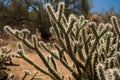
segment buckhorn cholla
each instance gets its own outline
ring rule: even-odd
[[[111,19],[112,23],[113,24],[104,24],[102,23],[98,25],[97,26],[95,22],[90,22],[84,18],[84,16],[80,15],[82,16],[77,17],[73,14],[70,14],[68,20],[65,16],[64,11],[64,3],[59,3],[59,4],[57,12],[55,12],[50,3],[46,4],[47,11],[49,15],[52,26],[51,28],[51,32],[55,35],[58,40],[59,43],[55,43],[53,44],[54,48],[58,51],[52,51],[48,45],[42,41],[38,41],[36,36],[32,34],[32,40],[31,44],[27,39],[28,30],[24,30],[20,31],[11,29],[9,26],[5,26],[5,30],[9,33],[14,36],[18,39],[22,41],[25,45],[36,52],[41,60],[42,60],[44,64],[47,68],[47,70],[45,70],[38,65],[25,55],[24,50],[21,44],[18,44],[19,51],[18,52],[21,57],[26,61],[32,65],[38,70],[43,73],[49,76],[54,80],[64,80],[64,75],[59,72],[60,71],[56,63],[56,60],[58,60],[73,74],[67,77],[69,78],[67,79],[72,80],[73,77],[76,80],[111,80],[109,79],[118,80],[120,79],[120,72],[119,67],[120,59],[120,39],[120,30],[117,19],[114,15]],[[39,44],[48,52],[49,52],[51,56],[47,57],[47,58],[43,56],[44,53],[40,51]],[[66,54],[70,57],[73,63],[69,62],[67,56],[66,58]],[[22,34],[24,35],[19,35]]]

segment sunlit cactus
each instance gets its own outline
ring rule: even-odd
[[[106,79],[105,76],[104,65],[100,63],[98,65],[97,63],[96,69],[97,75],[99,80],[105,80]]]
[[[67,77],[70,80],[73,78],[76,80],[115,80],[119,80],[119,71],[120,58],[119,60],[120,55],[119,50],[120,52],[120,34],[118,22],[116,17],[114,15],[111,19],[112,24],[104,24],[102,23],[98,25],[94,22],[91,22],[85,19],[83,15],[78,17],[72,13],[67,20],[64,13],[64,8],[65,4],[61,2],[58,7],[58,9],[55,13],[55,11],[49,3],[46,4],[47,11],[49,15],[51,23],[52,26],[50,30],[57,40],[57,43],[52,44],[56,50],[56,51],[51,50],[49,45],[45,43],[42,41],[38,41],[37,37],[36,35],[32,35],[32,40],[28,40],[26,35],[30,32],[26,30],[18,31],[19,30],[14,30],[8,26],[5,26],[5,30],[10,34],[12,35],[21,41],[28,47],[36,52],[41,60],[42,60],[47,70],[44,69],[29,58],[26,55],[24,49],[20,43],[18,45],[18,54],[26,61],[30,64],[34,66],[36,69],[45,74],[49,76],[54,80],[64,80],[65,75],[61,74],[60,69],[59,71],[59,66],[57,66],[56,60],[59,60],[63,66],[67,68],[71,73],[71,75]],[[47,58],[43,56],[44,53],[42,52],[40,47],[41,47],[51,54]],[[70,58],[72,63],[69,62],[67,57],[66,56],[66,55]]]
[[[9,80],[10,76],[11,75],[7,72],[10,71],[10,67],[8,66],[19,66],[18,62],[17,64],[12,61],[12,59],[16,57],[16,58],[20,58],[21,57],[15,54],[12,54],[11,52],[12,50],[6,47],[2,47],[0,53],[0,80]],[[12,80],[14,78],[13,76]]]

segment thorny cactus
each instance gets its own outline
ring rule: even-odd
[[[36,78],[37,73],[38,75],[38,70],[29,80],[43,80],[43,78]],[[21,80],[26,80],[27,76],[31,74],[30,73],[28,70],[25,70],[24,73],[25,73]]]
[[[50,19],[52,25],[51,32],[55,35],[58,40],[58,43],[54,43],[53,45],[54,47],[57,51],[56,52],[51,50],[49,45],[48,45],[41,41],[38,41],[36,36],[34,34],[32,37],[32,42],[30,42],[27,38],[29,31],[25,30],[21,30],[21,31],[11,29],[9,26],[5,26],[5,30],[9,33],[14,36],[18,39],[22,41],[25,45],[36,52],[47,68],[47,70],[45,70],[38,65],[26,56],[24,52],[23,48],[21,44],[17,44],[19,49],[18,54],[26,61],[32,65],[38,70],[43,73],[49,76],[54,80],[64,80],[65,76],[60,73],[58,69],[58,67],[55,60],[59,60],[72,74],[71,76],[73,76],[75,80],[107,80],[111,79],[120,80],[117,78],[120,74],[119,73],[119,65],[120,61],[119,57],[120,57],[119,51],[120,45],[120,34],[118,22],[116,17],[114,16],[111,18],[112,24],[104,24],[102,23],[97,26],[95,22],[90,22],[83,16],[76,17],[74,14],[69,15],[69,18],[67,19],[64,14],[64,3],[59,4],[57,12],[55,12],[51,5],[48,3],[46,6]],[[45,58],[39,47],[42,46],[47,52],[51,54],[52,55],[46,58]],[[73,63],[69,63],[68,58],[65,56],[67,55],[71,58],[72,62]],[[72,80],[70,76],[68,76],[68,80]]]
[[[10,71],[9,67],[7,66],[19,66],[19,64],[17,64],[13,63],[12,59],[13,57],[17,57],[17,58],[20,56],[13,54],[11,54],[11,49],[9,49],[5,47],[3,47],[2,49],[1,47],[0,58],[0,80],[9,80],[9,76],[10,77],[13,75],[10,76],[8,72],[9,71]]]
[[[112,23],[112,25],[114,28],[114,32],[110,31],[109,31],[105,34],[104,34],[103,38],[101,38],[100,42],[98,43],[100,43],[97,49],[98,55],[97,63],[98,61],[98,63],[96,67],[97,77],[98,75],[99,80],[120,80],[120,68],[119,70],[120,66],[120,58],[119,60],[120,56],[120,50],[119,52],[120,48],[120,36],[119,36],[120,34],[118,22],[116,17],[114,15],[111,19]]]

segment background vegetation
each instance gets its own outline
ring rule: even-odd
[[[0,31],[1,29],[0,33],[1,33],[5,32],[3,30],[3,26],[8,25],[9,25],[15,28],[20,29],[27,28],[33,33],[35,33],[35,29],[38,28],[41,33],[41,34],[44,39],[51,36],[51,32],[50,34],[49,29],[51,27],[48,15],[45,8],[45,4],[49,2],[50,3],[53,5],[54,9],[57,9],[58,5],[59,2],[61,1],[65,2],[66,5],[65,6],[66,8],[65,13],[67,17],[70,13],[74,13],[78,15],[79,14],[85,14],[87,16],[90,10],[91,6],[90,4],[89,6],[89,1],[87,0],[71,0],[73,1],[69,0],[0,0]]]

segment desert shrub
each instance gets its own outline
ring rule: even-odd
[[[46,6],[50,19],[52,26],[51,30],[52,34],[54,34],[58,40],[58,43],[53,43],[54,48],[58,51],[55,51],[51,50],[50,46],[42,41],[38,41],[36,36],[32,34],[32,39],[30,42],[27,38],[28,33],[29,35],[29,30],[24,30],[18,31],[20,30],[14,30],[8,26],[5,26],[5,30],[10,34],[12,35],[21,41],[28,47],[36,52],[41,60],[43,61],[43,63],[47,69],[48,70],[43,69],[42,67],[38,65],[25,55],[24,49],[21,44],[20,42],[18,45],[18,50],[19,48],[18,54],[26,61],[30,64],[34,66],[36,69],[45,74],[49,76],[54,80],[64,80],[65,75],[62,74],[59,69],[57,65],[56,60],[60,61],[62,65],[64,65],[71,73],[71,75],[68,75],[68,80],[72,80],[73,77],[76,80],[119,80],[120,77],[119,68],[120,59],[119,61],[120,54],[119,56],[120,50],[120,39],[120,34],[118,22],[116,17],[114,16],[111,17],[111,23],[113,24],[104,24],[102,23],[98,25],[97,26],[95,22],[90,22],[84,18],[84,16],[75,17],[75,15],[74,14],[70,14],[68,19],[65,17],[64,12],[64,3],[59,4],[57,12],[55,12],[51,5],[48,3]],[[47,58],[43,55],[44,53],[42,52],[40,47],[41,47],[47,51],[52,56],[48,56]],[[67,60],[69,56],[72,62],[72,63]],[[68,57],[65,56],[68,55]]]

